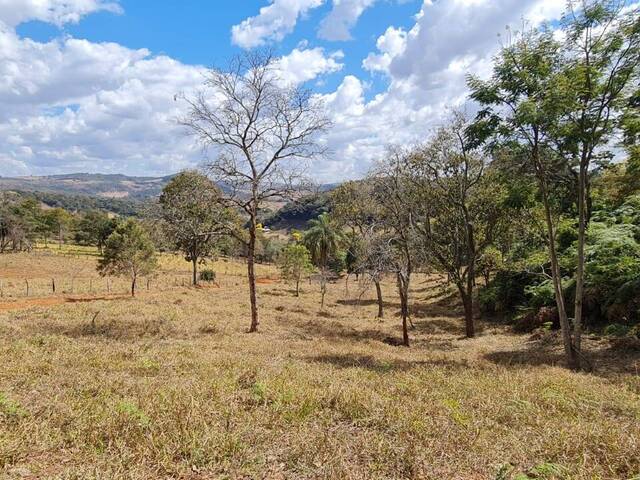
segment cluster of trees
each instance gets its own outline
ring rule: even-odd
[[[155,213],[146,221],[148,228],[132,220],[120,223],[93,211],[70,221],[61,211],[42,211],[32,204],[2,204],[0,211],[0,249],[22,247],[32,231],[44,237],[75,230],[76,239],[105,249],[98,269],[104,274],[131,274],[133,295],[137,278],[156,268],[154,243],[181,252],[192,265],[194,283],[198,282],[197,264],[220,252],[236,252],[246,258],[251,312],[250,333],[259,327],[255,261],[277,258],[284,278],[294,281],[298,295],[301,278],[318,270],[323,304],[330,273],[352,272],[376,287],[379,318],[385,314],[380,282],[386,275],[396,278],[401,307],[403,344],[410,345],[411,278],[415,272],[442,273],[455,287],[464,307],[466,336],[474,337],[477,306],[485,311],[513,313],[525,308],[518,321],[536,323],[541,307],[560,327],[568,363],[577,369],[586,365],[580,342],[585,323],[605,320],[621,331],[640,323],[640,16],[622,0],[571,1],[559,29],[534,29],[511,35],[494,60],[492,75],[487,80],[469,76],[470,97],[479,108],[475,116],[453,110],[444,124],[417,146],[392,146],[365,179],[338,186],[314,207],[322,213],[288,243],[263,236],[261,222],[271,200],[301,199],[306,161],[322,156],[325,146],[317,137],[330,126],[320,102],[307,91],[279,80],[272,55],[252,51],[232,61],[228,69],[211,69],[202,92],[192,98],[182,96],[190,113],[180,121],[213,156],[204,173],[189,170],[176,176],[162,191]]]
[[[375,279],[381,271],[396,274],[402,306],[404,341],[408,344],[406,314],[411,273],[417,269],[446,273],[459,292],[465,310],[466,336],[473,336],[476,280],[481,273],[487,283],[481,297],[486,305],[516,307],[516,303],[500,296],[514,295],[514,289],[524,292],[519,301],[535,306],[555,304],[554,313],[561,328],[567,359],[577,369],[584,363],[580,342],[587,313],[596,319],[606,312],[624,322],[637,322],[640,279],[638,214],[638,87],[640,56],[640,23],[638,12],[627,8],[624,2],[596,1],[569,5],[559,34],[548,29],[534,29],[513,36],[496,57],[490,79],[468,78],[472,98],[481,107],[473,119],[454,111],[449,123],[435,131],[427,142],[412,148],[393,148],[365,181],[345,184],[334,191],[332,216],[360,235],[361,269]],[[614,160],[614,152],[626,149],[626,161]],[[494,279],[492,270],[500,270]]]
[[[101,241],[97,234],[98,224],[111,222],[108,214],[95,210],[90,210],[83,214],[72,213],[62,208],[43,208],[42,204],[34,197],[30,196],[25,197],[11,192],[1,192],[0,197],[0,253],[8,251],[26,251],[31,250],[37,241],[41,240],[46,244],[53,239],[60,245],[71,238],[80,243],[98,245],[109,235],[110,231],[103,233]]]
[[[458,290],[465,312],[466,336],[475,335],[474,314],[479,276],[485,279],[483,299],[507,271],[523,270],[530,282],[523,287],[529,297],[537,289],[551,291],[569,363],[578,369],[583,361],[581,343],[587,294],[611,270],[591,263],[618,251],[626,273],[615,281],[628,292],[631,280],[637,280],[637,226],[635,219],[638,165],[640,29],[639,13],[623,1],[595,0],[569,3],[559,29],[541,28],[512,34],[495,59],[492,76],[486,80],[469,76],[470,97],[480,107],[473,119],[454,111],[449,122],[434,132],[427,141],[413,147],[392,147],[365,181],[346,183],[331,195],[331,215],[322,214],[314,221],[302,242],[321,275],[321,287],[324,294],[329,265],[340,245],[348,245],[343,260],[348,270],[363,274],[376,285],[383,316],[380,281],[384,274],[396,275],[401,305],[404,344],[409,345],[410,282],[416,270],[443,272]],[[287,198],[301,179],[300,161],[319,156],[324,149],[315,136],[329,125],[310,93],[283,85],[275,75],[271,56],[251,53],[233,62],[229,70],[211,70],[205,88],[196,98],[186,98],[191,112],[182,122],[204,146],[216,152],[208,170],[229,189],[216,203],[243,213],[249,222],[230,232],[246,247],[252,318],[250,332],[259,327],[254,268],[259,215],[266,200]],[[308,260],[297,242],[283,255],[298,259],[290,275],[295,278],[308,269]],[[614,153],[624,148],[628,155],[627,163],[613,162]]]

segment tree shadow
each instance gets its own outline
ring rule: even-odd
[[[379,359],[371,355],[347,354],[323,354],[304,358],[308,362],[328,364],[341,369],[360,368],[379,373],[387,373],[401,371],[407,371],[416,368],[429,366],[434,367],[444,367],[460,369],[465,368],[469,366],[467,361],[456,361],[448,359],[439,359],[415,361],[409,361],[397,359]]]
[[[640,369],[640,340],[626,339],[605,339],[591,340],[584,338],[583,343],[583,353],[588,365],[585,371],[599,376],[606,377],[619,374],[637,374]],[[499,365],[514,368],[545,366],[553,366],[568,367],[565,357],[559,333],[555,332],[546,334],[542,338],[531,339],[523,344],[521,348],[516,348],[511,350],[490,352],[484,355],[485,359]]]
[[[378,305],[377,299],[342,299],[336,301],[337,304],[345,306],[369,306]],[[383,301],[383,308],[400,308],[400,304],[396,302]]]

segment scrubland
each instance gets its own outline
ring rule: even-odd
[[[260,333],[248,335],[249,309],[243,265],[230,260],[215,262],[219,285],[183,286],[180,278],[189,278],[189,264],[177,257],[163,257],[161,274],[134,299],[125,295],[125,280],[109,296],[97,288],[103,281],[94,274],[95,257],[50,253],[5,255],[0,258],[0,275],[5,283],[22,283],[26,271],[32,279],[65,278],[78,271],[74,294],[64,286],[54,296],[43,291],[1,299],[0,322],[0,478],[77,479],[297,479],[316,478],[339,479],[632,479],[640,473],[640,355],[633,345],[617,345],[606,339],[590,338],[586,344],[597,368],[591,373],[576,373],[564,368],[558,337],[552,332],[518,336],[498,322],[481,322],[478,338],[464,340],[462,313],[455,296],[437,277],[417,276],[412,289],[412,347],[393,346],[400,333],[397,296],[392,278],[384,281],[385,319],[377,320],[374,289],[362,293],[354,280],[346,291],[344,279],[329,286],[326,307],[321,312],[319,286],[305,282],[300,298],[294,297],[291,286],[277,280],[277,270],[268,266],[259,266]],[[43,298],[58,298],[55,303],[43,304]]]

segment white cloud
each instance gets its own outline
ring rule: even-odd
[[[280,75],[285,82],[297,84],[306,82],[312,80],[321,75],[336,72],[342,69],[343,65],[340,61],[344,55],[342,51],[336,51],[326,57],[323,48],[318,47],[311,49],[301,49],[297,48],[287,55],[280,58],[277,62],[277,68],[281,71]]]
[[[96,9],[115,8],[116,3],[94,0],[0,0],[0,144],[0,175],[86,171],[121,172],[132,174],[168,174],[201,161],[201,151],[174,121],[181,113],[182,104],[172,101],[175,92],[192,92],[202,84],[203,67],[186,65],[165,56],[154,56],[146,49],[130,49],[115,43],[97,43],[66,37],[43,43],[17,36],[13,26],[25,20],[36,18],[59,24],[75,20]],[[537,22],[558,16],[563,8],[554,0],[425,0],[412,28],[405,30],[391,26],[377,39],[377,50],[362,61],[365,70],[385,73],[389,86],[372,98],[367,99],[367,80],[348,74],[335,91],[322,96],[335,126],[324,139],[334,155],[312,166],[313,176],[321,181],[335,181],[364,174],[374,160],[383,155],[387,143],[411,144],[424,138],[443,118],[447,107],[466,103],[465,75],[469,72],[484,75],[491,70],[491,58],[499,46],[497,35],[508,25],[519,26],[524,15]],[[243,46],[277,40],[293,29],[298,18],[321,4],[323,0],[274,0],[257,15],[234,27],[235,42]],[[309,82],[344,69],[344,53],[309,47],[305,41],[278,62],[284,79],[293,83]],[[341,4],[335,0],[333,13]]]
[[[318,34],[320,38],[335,41],[345,41],[351,39],[350,31],[364,11],[375,3],[376,0],[333,0],[333,6],[331,11],[321,22]]]
[[[0,21],[9,27],[14,27],[24,22],[32,20],[39,20],[60,26],[66,23],[77,23],[81,17],[90,13],[103,10],[118,13],[122,11],[117,1],[99,0],[0,0]]]
[[[547,0],[459,0],[437,1],[425,0],[413,27],[407,32],[391,27],[377,40],[378,52],[370,54],[363,62],[364,69],[388,73],[389,84],[385,91],[366,102],[363,97],[364,89],[362,81],[354,77],[346,77],[337,91],[323,97],[334,121],[334,128],[325,139],[335,153],[331,159],[318,166],[318,176],[326,180],[363,176],[374,162],[384,153],[387,144],[407,145],[424,140],[431,129],[440,124],[451,107],[467,105],[466,74],[489,75],[492,65],[491,61],[499,46],[498,34],[502,33],[507,25],[520,27],[523,16],[536,23],[560,17],[563,3]]]
[[[22,39],[11,29],[0,27],[0,126],[0,168],[0,175],[36,174],[83,171],[120,172],[132,174],[167,174],[201,162],[201,151],[175,121],[183,112],[184,104],[174,101],[174,95],[179,92],[191,93],[202,86],[204,67],[186,65],[166,56],[153,56],[147,49],[130,49],[114,43],[96,43],[68,37],[45,42]],[[301,46],[277,61],[286,82],[301,83],[341,69],[342,51],[326,54],[322,48],[307,49]]]
[[[403,29],[390,26],[383,35],[378,38],[376,44],[379,54],[371,53],[367,56],[363,62],[363,68],[372,72],[376,71],[383,72],[387,72],[393,58],[403,53],[406,47],[407,33]]]
[[[292,32],[300,16],[304,15],[310,10],[319,7],[325,0],[271,0],[271,4],[261,8],[258,15],[244,20],[239,24],[232,27],[232,42],[243,48],[251,48],[263,45],[268,42],[282,40],[284,36]]]

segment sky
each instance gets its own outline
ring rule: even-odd
[[[174,100],[177,93],[191,94],[201,88],[206,67],[221,66],[233,55],[256,48],[271,48],[279,58],[281,75],[289,81],[311,89],[323,102],[333,125],[323,136],[331,151],[310,165],[314,179],[327,183],[362,177],[392,144],[406,145],[422,141],[442,122],[451,107],[469,108],[465,78],[468,73],[486,77],[491,72],[491,60],[507,27],[518,29],[525,19],[533,25],[559,20],[565,1],[559,0],[183,0],[0,0],[0,175],[7,176],[84,172],[158,176],[201,165],[207,155],[175,120],[184,113],[185,105]]]

